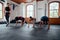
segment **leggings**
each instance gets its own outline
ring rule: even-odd
[[[9,15],[5,15],[5,17],[8,24],[9,22]]]

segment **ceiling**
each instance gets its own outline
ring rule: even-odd
[[[22,2],[26,2],[26,0],[10,0],[19,4]]]
[[[34,0],[10,0],[19,4],[23,2],[25,3],[28,2],[33,2]],[[42,0],[35,0],[37,1],[44,1]]]

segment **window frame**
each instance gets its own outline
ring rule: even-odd
[[[29,4],[27,5],[26,6],[26,12],[25,17],[28,18],[27,15],[27,7],[30,5],[32,5],[34,10],[33,9],[34,14],[33,12],[33,17],[35,17],[35,8],[33,4]]]
[[[3,11],[4,7],[3,9],[3,4],[4,3],[0,2],[2,5],[2,18],[0,18],[1,19],[3,19],[3,14],[4,12]]]
[[[58,3],[59,3],[59,6],[60,7],[60,2],[58,1],[51,1],[53,2],[49,2],[48,5],[48,16],[50,19],[50,4],[55,2]],[[58,18],[59,16],[59,12],[60,8],[59,8],[58,9],[58,17],[51,17],[54,18]]]

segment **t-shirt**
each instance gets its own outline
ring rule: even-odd
[[[48,17],[46,16],[44,16],[40,19],[43,21],[48,21]]]

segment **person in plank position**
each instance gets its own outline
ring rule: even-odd
[[[30,15],[29,19],[30,20],[28,21],[33,24],[33,29],[35,26],[36,19],[31,17]],[[29,27],[29,23],[28,24],[28,29]]]
[[[48,24],[48,30],[50,27],[49,18],[47,16],[43,16],[41,17],[40,26],[42,26],[44,24]]]
[[[25,19],[24,17],[20,16],[16,17],[15,16],[16,24],[17,26],[18,20],[21,20],[21,26],[23,26]]]

